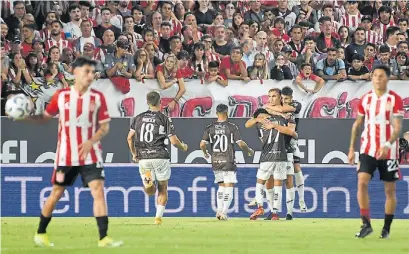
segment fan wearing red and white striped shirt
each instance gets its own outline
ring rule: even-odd
[[[95,70],[96,62],[80,56],[72,65],[75,80],[75,84],[70,88],[58,90],[53,96],[43,115],[29,117],[28,119],[44,122],[50,119],[54,116],[59,115],[58,139],[55,166],[52,178],[53,187],[50,195],[46,201],[41,213],[39,226],[34,239],[35,243],[40,246],[53,246],[54,244],[50,242],[46,233],[46,229],[51,219],[52,212],[67,187],[73,185],[78,175],[80,174],[84,185],[89,187],[94,200],[93,209],[96,219],[100,236],[99,247],[116,247],[122,245],[123,241],[115,241],[107,236],[108,224],[107,208],[104,196],[104,181],[105,177],[102,165],[102,152],[100,140],[108,133],[110,119],[104,95],[100,92],[90,88],[95,76]]]
[[[392,9],[388,6],[381,6],[378,11],[379,15],[379,19],[374,21],[373,26],[379,29],[379,34],[383,40],[385,42],[387,38],[387,29],[390,27],[396,26],[394,19],[392,15]]]
[[[341,18],[341,24],[349,28],[350,31],[354,31],[359,25],[361,21],[361,14],[359,11],[358,6],[358,2],[356,1],[348,1],[347,4],[347,11]]]
[[[401,178],[398,161],[398,150],[399,146],[397,140],[400,135],[402,127],[403,109],[403,102],[401,97],[393,91],[389,90],[387,84],[389,80],[390,70],[388,66],[379,65],[374,68],[372,78],[373,90],[364,95],[360,100],[358,107],[358,115],[353,125],[352,130],[348,159],[351,164],[355,164],[355,153],[354,149],[357,133],[361,126],[364,125],[364,129],[361,136],[361,146],[358,167],[358,194],[357,194],[361,217],[363,223],[360,232],[355,235],[362,239],[373,232],[370,220],[368,184],[378,168],[380,177],[384,184],[386,197],[385,210],[385,220],[380,238],[389,238],[390,228],[396,207],[396,181]]]

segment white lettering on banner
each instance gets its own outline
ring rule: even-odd
[[[239,196],[239,191],[237,187],[234,188],[233,200],[231,205],[229,209],[228,208],[228,213],[239,213],[239,199],[238,194]],[[217,212],[216,199],[215,197],[217,196],[216,193],[216,189],[213,187],[212,187],[210,192],[211,198],[211,207],[214,212]]]
[[[123,194],[124,206],[124,213],[128,213],[129,211],[129,194],[133,191],[139,191],[143,193],[144,195],[144,212],[147,213],[149,212],[149,197],[145,192],[143,188],[144,187],[140,187],[134,186],[127,189],[123,187],[116,186],[112,186],[110,187],[106,187],[105,190],[105,199],[108,200],[108,196],[109,192],[115,192],[119,191]],[[78,212],[79,210],[79,205],[78,207]]]
[[[5,182],[19,182],[21,183],[21,187],[20,191],[21,191],[20,195],[21,205],[21,213],[24,214],[27,212],[27,182],[42,182],[44,178],[40,177],[36,177],[20,176],[19,177],[15,176],[6,176],[4,179]]]
[[[343,187],[330,187],[328,188],[324,187],[323,190],[323,212],[326,213],[328,212],[328,194],[331,192],[343,192],[345,195],[345,204],[346,212],[349,213],[350,211],[350,195],[349,190]],[[338,202],[339,202],[338,198],[337,201]]]
[[[403,179],[403,181],[407,182],[408,186],[408,202],[407,200],[408,205],[404,208],[403,213],[405,214],[409,214],[409,176],[404,176]]]
[[[39,199],[40,201],[40,208],[42,211],[45,202],[49,196],[52,190],[52,187],[46,187],[41,190]],[[58,201],[58,205],[62,203],[60,202],[68,202],[70,201],[69,194],[68,190],[64,190],[63,194],[59,200]],[[54,209],[53,214],[61,214],[65,213],[70,210],[68,209],[70,208],[69,204],[67,204],[61,209]]]
[[[17,162],[17,153],[11,153],[10,149],[19,147],[19,163],[27,163],[27,141],[25,140],[18,141],[16,140],[8,140],[3,143],[2,148],[2,152],[0,156],[0,161],[3,163]]]
[[[336,159],[340,159],[344,163],[348,163],[348,156],[344,153],[340,151],[332,151],[325,155],[322,161],[322,163],[326,164],[331,162],[331,160]]]
[[[207,192],[207,188],[205,187],[198,187],[197,184],[200,181],[207,181],[207,177],[203,176],[198,176],[200,177],[195,177],[192,182],[192,187],[188,187],[188,191],[192,192],[192,211],[193,213],[197,213],[197,206],[198,202],[197,197],[197,192]]]
[[[205,86],[201,84],[200,80],[185,80],[187,90],[174,110],[170,113],[172,117],[216,117],[216,107],[220,102],[229,105],[229,117],[249,117],[258,107],[267,102],[267,93],[269,89],[274,88],[292,87],[294,91],[294,98],[302,104],[302,109],[299,117],[308,118],[355,118],[357,114],[357,105],[361,96],[370,91],[372,87],[371,82],[357,82],[347,81],[341,82],[329,81],[317,94],[307,94],[291,81],[265,80],[262,86],[258,80],[245,83],[241,81],[229,80],[229,87],[223,87],[215,83],[209,84]],[[145,80],[144,85],[131,78],[130,91],[125,95],[120,91],[107,79],[102,79],[93,83],[93,88],[110,95],[106,97],[108,109],[111,117],[134,116],[148,109],[145,100],[145,96],[148,92],[159,89],[158,81],[154,80]],[[409,93],[406,87],[406,81],[389,81],[389,88],[402,96],[406,107],[409,103]],[[165,105],[171,101],[178,92],[178,87],[175,85],[167,89],[160,91]],[[406,108],[405,117],[409,117],[409,112]],[[307,80],[307,84],[314,83]]]
[[[42,163],[47,161],[50,160],[54,161],[55,160],[55,156],[56,156],[54,152],[45,152],[38,156],[36,160],[35,159],[35,163]]]

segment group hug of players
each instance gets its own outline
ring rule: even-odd
[[[293,100],[292,95],[293,91],[289,86],[282,89],[275,88],[268,91],[269,103],[262,108],[256,110],[253,117],[246,122],[246,128],[256,127],[258,136],[262,143],[262,152],[257,175],[255,200],[250,204],[258,207],[250,217],[251,220],[255,220],[264,214],[264,194],[270,211],[265,220],[279,220],[278,212],[281,206],[283,182],[286,186],[287,220],[292,220],[295,195],[293,179],[295,174],[296,186],[298,191],[300,210],[304,213],[307,209],[304,199],[304,180],[300,166],[299,150],[297,144],[297,116],[301,109],[301,104]],[[134,118],[128,137],[128,142],[134,161],[139,161],[139,167],[145,190],[148,195],[154,195],[158,188],[158,200],[155,224],[161,224],[163,214],[167,200],[167,187],[171,172],[168,152],[164,141],[168,138],[172,144],[187,152],[187,145],[180,141],[175,134],[175,130],[170,118],[160,112],[160,95],[156,92],[152,92],[147,95],[147,101],[150,109]],[[233,123],[228,121],[228,106],[224,104],[219,104],[216,109],[218,119],[205,128],[200,146],[206,158],[211,157],[212,165],[215,177],[215,182],[218,186],[217,195],[217,220],[228,220],[227,213],[233,199],[233,188],[237,181],[236,173],[237,167],[235,160],[235,143],[250,157],[255,153],[242,139],[238,127]],[[210,143],[211,151],[210,154],[206,145]]]

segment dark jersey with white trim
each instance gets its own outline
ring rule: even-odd
[[[260,162],[276,162],[287,161],[287,145],[286,135],[279,132],[275,129],[267,130],[263,129],[261,123],[257,123],[258,133],[263,145],[262,148],[262,153],[260,158]],[[271,115],[267,120],[282,126],[287,126],[287,120],[281,116]]]
[[[151,111],[149,110],[134,117],[130,129],[135,130],[134,143],[137,154],[137,159],[170,159],[169,153],[165,141],[169,137],[175,134],[175,129],[171,119],[162,113],[158,111]]]
[[[299,115],[302,108],[302,107],[301,103],[295,100],[293,100],[289,105],[295,108],[295,110],[292,114],[294,115],[294,118],[296,126],[296,132],[298,131],[298,127],[299,119],[300,116]]]
[[[222,122],[215,122],[207,126],[205,130],[203,135],[202,140],[210,143],[211,147],[211,153],[213,170],[218,171],[236,171],[235,153],[234,144],[241,140],[241,136],[238,128],[235,124],[228,121],[224,121]]]
[[[296,147],[292,146],[291,141],[293,138],[292,136],[284,134],[282,134],[285,138],[287,153],[293,153],[295,150],[295,148]],[[289,118],[286,118],[287,122],[286,121],[286,126],[288,126],[290,124],[295,124],[296,126],[295,118],[295,114],[291,113],[293,114],[290,114]]]

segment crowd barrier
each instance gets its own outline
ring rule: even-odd
[[[216,107],[219,103],[224,103],[230,106],[229,113],[230,117],[249,117],[258,108],[268,101],[267,93],[269,89],[290,86],[294,89],[294,98],[302,103],[301,118],[355,118],[357,114],[357,107],[360,97],[372,89],[371,83],[366,81],[345,81],[341,82],[331,81],[327,82],[317,94],[307,94],[290,80],[279,81],[271,80],[255,80],[248,83],[241,81],[229,80],[229,87],[223,87],[215,83],[207,84],[197,80],[185,80],[186,92],[174,109],[168,114],[173,117],[215,117]],[[94,82],[93,87],[105,94],[110,115],[114,117],[134,116],[148,109],[145,97],[148,92],[154,90],[161,91],[163,105],[166,105],[173,100],[178,90],[178,84],[174,85],[165,90],[161,90],[156,80],[146,80],[142,83],[134,79],[130,80],[130,90],[125,94],[115,87],[110,80],[104,79]],[[41,85],[33,83],[22,85],[23,90],[35,99],[38,108],[44,107],[58,87]],[[403,98],[405,107],[405,117],[409,118],[409,89],[407,89],[407,81],[390,81],[389,88],[395,91]],[[305,87],[314,89],[315,82],[305,81]]]
[[[298,218],[356,218],[360,216],[356,198],[356,172],[355,167],[330,165],[321,166],[313,165],[304,165],[303,170],[305,181],[305,200],[308,206],[307,213],[300,213],[298,203],[298,194],[296,194],[294,216]],[[3,217],[38,216],[45,200],[50,194],[52,169],[51,165],[14,164],[2,166],[1,185],[1,212]],[[173,165],[171,178],[169,182],[169,198],[164,217],[211,217],[215,215],[215,202],[217,186],[213,183],[214,176],[209,165]],[[136,164],[105,165],[106,187],[106,197],[108,204],[109,215],[115,217],[125,217],[154,216],[156,197],[148,197],[143,190],[138,168]],[[255,209],[247,205],[255,195],[256,167],[253,165],[243,165],[238,168],[237,176],[238,182],[234,190],[234,198],[229,213],[231,217],[248,217]],[[85,216],[92,216],[92,199],[89,189],[83,188],[78,180],[74,186],[66,189],[52,216],[70,217]],[[402,169],[403,179],[397,183],[397,197],[398,203],[395,218],[408,218],[409,210],[409,166]],[[371,218],[384,218],[384,201],[385,197],[382,184],[377,173],[369,187],[371,195]],[[280,215],[285,216],[285,190]]]

